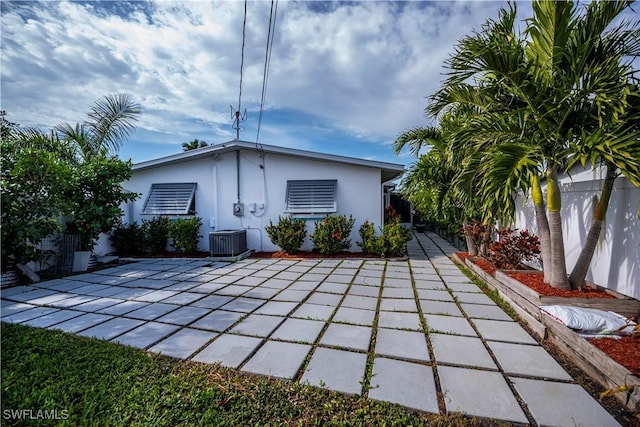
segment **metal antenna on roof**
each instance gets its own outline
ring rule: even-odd
[[[232,128],[236,130],[236,140],[240,140],[239,136],[240,130],[242,128],[239,123],[246,121],[247,115],[247,111],[245,107],[245,109],[243,113],[242,113],[238,110],[234,110],[233,106],[230,106],[231,110],[231,118],[233,121]]]

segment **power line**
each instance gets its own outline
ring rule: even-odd
[[[241,61],[240,68],[239,90],[238,103],[238,108],[234,111],[233,107],[231,107],[231,116],[234,121],[232,126],[236,131],[236,139],[239,140],[240,122],[246,120],[246,108],[244,113],[241,113],[242,90],[243,82],[244,53],[245,48],[246,32],[247,6],[247,0],[244,0],[244,11],[242,33]]]
[[[263,115],[267,84],[271,58],[272,48],[275,31],[276,20],[277,16],[277,7],[278,5],[277,0],[272,0],[270,14],[266,48],[265,55],[265,61],[263,73],[263,79],[261,99],[259,115],[256,138],[256,145],[258,145],[260,131]]]

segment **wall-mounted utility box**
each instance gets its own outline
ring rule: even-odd
[[[214,232],[210,232],[209,236],[210,252],[211,256],[235,256],[243,253],[247,251],[246,230],[221,230]]]
[[[234,203],[233,208],[233,214],[236,216],[244,216],[244,203]]]

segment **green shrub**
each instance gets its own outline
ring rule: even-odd
[[[202,222],[200,217],[191,217],[189,218],[181,218],[173,220],[169,222],[169,236],[173,241],[173,246],[176,251],[186,253],[193,253],[197,252],[199,238],[202,237],[199,233]]]
[[[293,253],[299,250],[303,243],[306,233],[306,220],[293,218],[286,216],[284,217],[279,217],[277,225],[275,225],[270,221],[269,226],[266,227],[267,234],[273,244],[279,246],[285,253]]]
[[[130,256],[143,254],[145,250],[145,237],[143,229],[134,222],[127,225],[120,223],[112,232],[110,238],[111,242],[115,249],[116,253],[120,256]]]
[[[169,219],[166,217],[160,217],[149,220],[143,220],[142,224],[143,238],[145,249],[148,253],[155,254],[160,254],[166,251],[169,232]]]
[[[342,250],[346,250],[350,248],[351,244],[349,237],[355,221],[351,214],[348,220],[346,216],[337,216],[327,215],[324,219],[315,222],[315,231],[310,237],[314,245],[314,249],[321,254],[326,255],[336,254]]]
[[[363,252],[366,254],[370,254],[379,253],[377,249],[378,244],[376,240],[380,239],[376,236],[375,225],[367,220],[361,226],[359,230],[361,241],[356,244],[361,247]]]
[[[412,234],[410,229],[402,226],[398,217],[392,217],[389,222],[385,225],[380,236],[375,236],[375,224],[367,221],[360,227],[360,231],[361,242],[356,242],[362,249],[365,254],[378,254],[382,256],[388,255],[400,255],[406,253],[406,245],[408,241],[412,239]]]

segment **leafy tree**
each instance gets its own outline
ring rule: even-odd
[[[606,159],[635,183],[638,169],[638,135],[629,135],[628,128],[620,124],[620,119],[629,109],[629,94],[635,86],[630,81],[630,66],[621,62],[622,55],[638,54],[638,27],[625,28],[625,23],[609,29],[621,12],[630,6],[630,2],[594,2],[588,5],[584,16],[579,15],[573,2],[533,2],[534,16],[528,20],[525,32],[519,35],[515,30],[515,6],[501,10],[498,21],[488,20],[482,31],[462,39],[448,63],[449,75],[441,89],[430,98],[429,114],[440,115],[463,108],[468,120],[456,133],[455,140],[473,147],[469,152],[480,161],[469,162],[485,180],[480,196],[487,214],[487,204],[497,199],[506,206],[513,201],[516,190],[532,191],[538,220],[546,278],[553,287],[568,288],[562,230],[560,189],[557,178],[559,171],[567,168],[575,158]],[[539,182],[542,177],[546,178],[549,239],[546,244],[546,215]]]
[[[197,139],[197,138],[189,142],[186,142],[182,143],[183,151],[188,151],[200,148],[208,147],[208,143],[204,141],[201,141]]]
[[[59,154],[46,149],[50,144],[59,142],[52,136],[35,131],[25,131],[15,128],[10,132],[4,133],[0,143],[1,163],[1,225],[2,255],[1,259],[3,271],[13,268],[16,264],[42,260],[49,255],[40,250],[38,244],[45,238],[61,228],[57,218],[67,210],[67,201],[63,195],[70,187],[72,180],[72,168]]]

